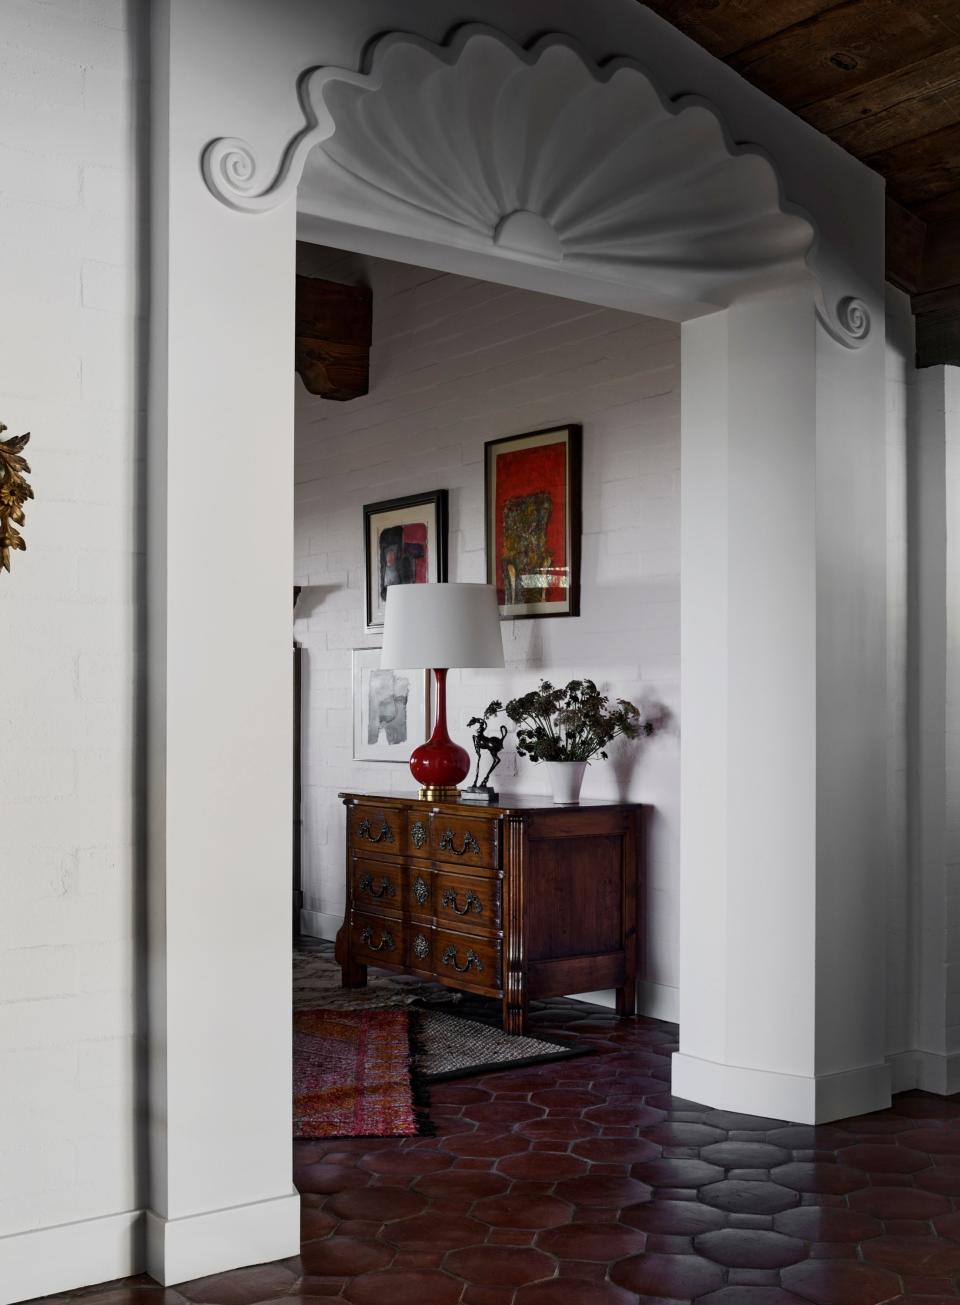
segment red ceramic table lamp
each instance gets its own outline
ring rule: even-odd
[[[427,800],[458,800],[458,785],[470,773],[470,755],[449,737],[446,716],[446,677],[448,669],[502,667],[504,662],[496,589],[491,585],[463,583],[396,584],[387,589],[381,667],[385,669],[433,669],[436,682],[435,726],[431,738],[413,751],[410,761],[411,772],[420,785],[420,797]]]

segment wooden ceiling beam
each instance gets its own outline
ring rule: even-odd
[[[345,285],[317,278],[296,275],[295,369],[311,393],[327,399],[345,401],[367,394],[369,389],[369,359],[372,336],[372,293],[368,287]]]
[[[940,117],[951,109],[943,104],[945,99],[953,100],[951,121],[955,120],[960,109],[957,93],[960,88],[960,42],[934,55],[894,70],[861,86],[853,87],[808,106],[803,113],[804,119],[859,157],[860,132],[872,132],[874,121],[883,120],[878,132],[879,146],[866,136],[871,151],[895,143],[908,137],[899,135],[901,125],[909,129],[918,122],[924,125],[923,134],[942,125]]]

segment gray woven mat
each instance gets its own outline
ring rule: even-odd
[[[583,1049],[537,1037],[509,1035],[495,1024],[448,1013],[463,1006],[463,993],[405,975],[389,975],[370,969],[365,988],[342,989],[340,969],[335,960],[331,946],[322,944],[295,950],[293,961],[293,1004],[295,1009],[321,1008],[338,1010],[403,1006],[415,1007],[420,1048],[416,1065],[417,1074],[428,1082],[567,1058],[587,1053]],[[499,1002],[494,1007],[499,1016]]]

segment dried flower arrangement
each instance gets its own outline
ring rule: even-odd
[[[488,719],[503,711],[517,727],[517,754],[536,762],[586,762],[597,756],[606,759],[606,747],[617,737],[635,738],[652,735],[655,727],[633,703],[623,699],[609,700],[591,679],[570,680],[562,689],[542,679],[537,689],[503,704],[498,701],[491,702],[484,715]]]

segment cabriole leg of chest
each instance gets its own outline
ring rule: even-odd
[[[508,817],[504,822],[505,845],[504,850],[503,912],[504,964],[503,1028],[507,1033],[520,1034],[527,1032],[527,998],[525,981],[523,932],[523,822],[520,818]]]

